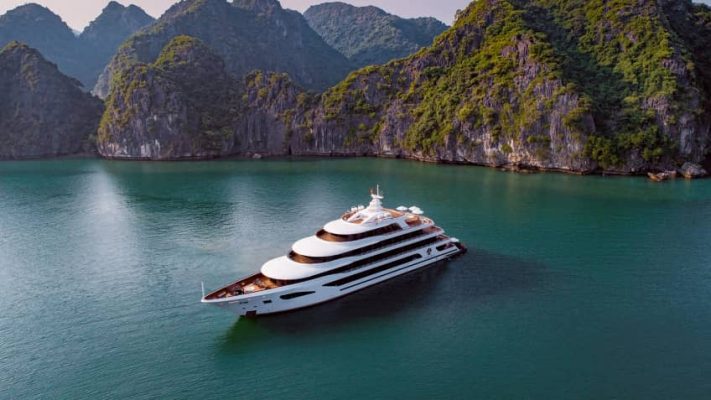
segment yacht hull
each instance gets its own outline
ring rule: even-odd
[[[240,316],[253,317],[287,312],[313,306],[333,300],[367,288],[403,275],[420,270],[439,262],[453,258],[466,252],[466,248],[459,243],[442,250],[437,250],[437,243],[419,250],[399,256],[395,262],[387,260],[349,274],[333,275],[323,277],[300,284],[296,284],[281,288],[218,300],[209,300],[203,298],[203,303],[211,304]],[[412,260],[398,263],[398,260],[408,260]]]

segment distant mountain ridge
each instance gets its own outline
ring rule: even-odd
[[[311,29],[302,15],[295,11],[283,9],[277,0],[236,0],[230,3],[224,0],[186,0],[172,6],[161,18],[148,28],[137,33],[124,44],[102,75],[94,90],[97,95],[104,97],[109,95],[110,85],[116,73],[136,62],[149,63],[156,59],[165,45],[175,36],[186,35],[199,39],[224,59],[227,70],[239,78],[256,69],[288,73],[295,82],[308,89],[321,90],[336,83],[352,70],[352,66],[347,59],[331,47],[315,32]]]
[[[124,6],[112,0],[103,10],[101,14],[80,34],[79,41],[83,51],[87,54],[85,58],[88,62],[82,75],[86,77],[83,82],[88,89],[93,88],[98,78],[121,44],[134,33],[151,24],[156,20],[143,10],[135,5]]]
[[[32,3],[21,6],[9,11],[0,17],[0,48],[14,41],[18,41],[38,50],[49,60],[57,64],[64,73],[77,78],[82,67],[81,62],[80,50],[77,45],[78,39],[62,19],[45,7]]]
[[[0,47],[16,40],[40,51],[46,59],[57,64],[62,72],[81,81],[87,91],[92,88],[101,72],[121,43],[137,30],[152,23],[154,19],[136,6],[125,7],[112,0],[97,18],[82,32],[78,35],[63,22],[61,18],[45,7],[32,3],[21,6],[9,11],[0,17]]]
[[[359,67],[370,65],[384,64],[391,60],[408,56],[422,48],[430,45],[435,37],[447,29],[447,25],[434,18],[424,18],[406,19],[390,14],[379,8],[373,6],[359,7],[340,2],[334,2],[312,6],[304,12],[304,16],[312,28],[323,37],[326,42],[343,54]]]

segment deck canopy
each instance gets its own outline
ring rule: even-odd
[[[384,208],[382,204],[383,197],[378,186],[377,192],[371,192],[371,201],[367,207],[359,206],[353,208],[339,219],[328,223],[324,228],[326,231],[336,235],[352,235],[367,232],[371,230],[380,228],[405,215],[403,212]]]
[[[284,281],[290,281],[306,279],[311,277],[328,271],[336,268],[342,264],[338,263],[316,264],[301,264],[291,260],[288,257],[284,256],[269,261],[262,266],[261,273],[272,279]]]
[[[345,242],[331,242],[323,240],[315,236],[311,236],[298,241],[292,246],[292,250],[299,254],[310,257],[329,257],[345,253],[363,246],[378,242],[382,238],[375,237],[362,240]]]

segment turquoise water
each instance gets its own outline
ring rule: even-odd
[[[711,180],[655,184],[639,178],[578,177],[555,174],[520,175],[473,167],[437,166],[397,160],[343,159],[335,160],[231,161],[203,163],[124,163],[93,160],[0,163],[0,399],[157,398],[366,398],[699,399],[709,399],[711,384]],[[351,205],[368,202],[367,189],[378,182],[385,189],[387,206],[418,204],[452,235],[462,239],[473,251],[450,263],[382,285],[334,302],[295,313],[246,321],[199,303],[201,280],[211,289],[257,269],[264,260],[284,254],[294,240],[310,234]]]

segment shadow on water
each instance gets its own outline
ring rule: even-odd
[[[424,270],[415,272],[327,303],[289,313],[261,317],[257,319],[239,318],[222,338],[221,348],[222,352],[239,352],[262,340],[269,340],[277,336],[287,336],[308,335],[355,325],[360,322],[393,318],[404,312],[426,315],[441,311],[476,312],[477,307],[494,297],[526,292],[540,287],[545,284],[546,267],[542,264],[513,257],[482,251],[473,251],[453,261],[439,263]]]

